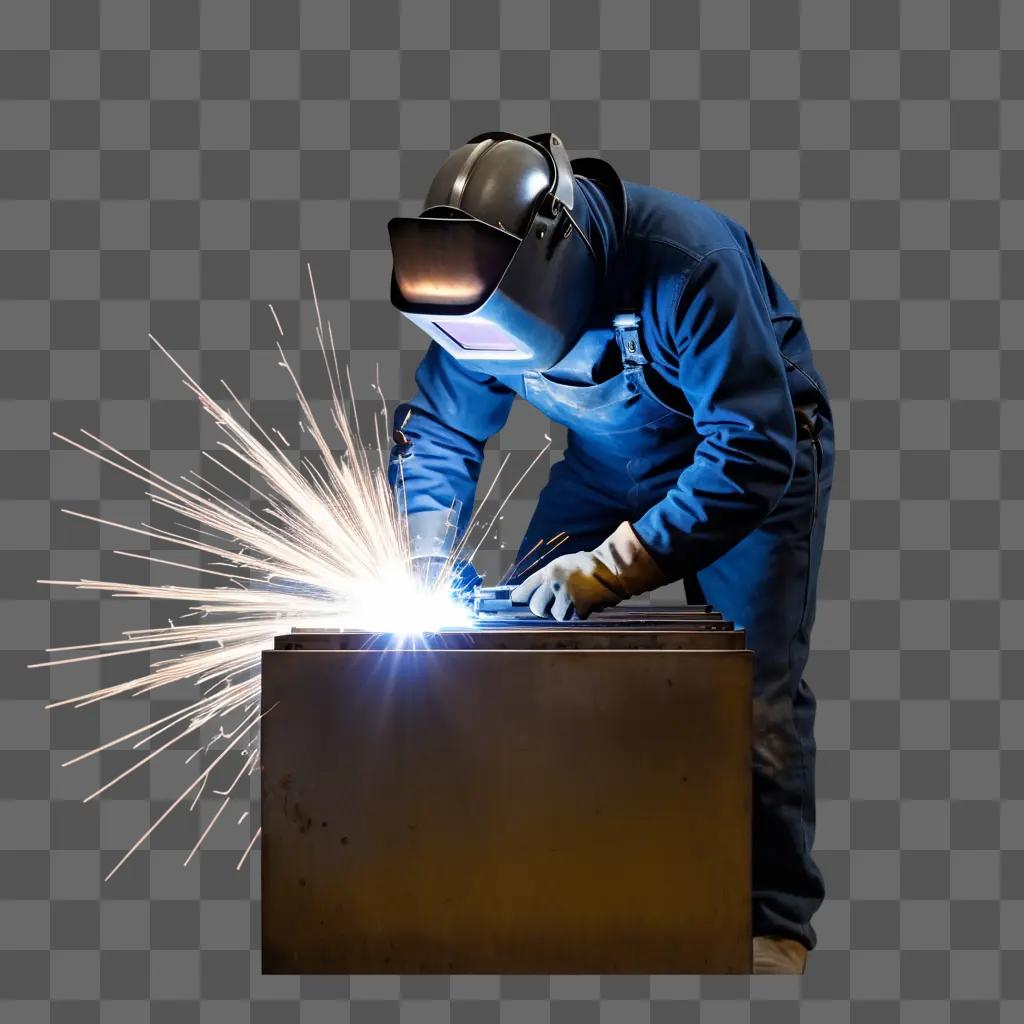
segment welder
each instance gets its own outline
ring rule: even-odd
[[[739,224],[694,199],[621,179],[609,164],[593,157],[570,160],[559,137],[492,132],[472,139],[445,159],[429,187],[423,213],[388,223],[393,259],[391,302],[432,339],[416,374],[417,394],[396,410],[390,476],[409,521],[415,556],[425,565],[448,556],[468,525],[487,439],[502,428],[517,395],[568,430],[564,457],[553,466],[521,545],[519,559],[532,552],[530,570],[511,595],[538,615],[571,620],[682,579],[689,599],[710,603],[745,630],[754,655],[753,964],[755,973],[801,973],[816,938],[810,919],[823,899],[823,879],[811,856],[814,827],[815,698],[804,679],[833,468],[833,427],[825,385],[816,370],[801,317]],[[557,547],[544,542],[568,534]]]

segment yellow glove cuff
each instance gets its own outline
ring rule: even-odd
[[[629,522],[623,522],[616,529],[593,553],[616,577],[629,596],[637,596],[670,582],[670,578],[662,571],[638,537]]]

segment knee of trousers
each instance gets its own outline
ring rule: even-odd
[[[799,682],[790,693],[773,693],[769,696],[755,694],[752,703],[752,766],[755,773],[783,784],[790,780],[796,781],[797,777],[806,770],[814,755],[813,708],[801,706],[798,710]]]

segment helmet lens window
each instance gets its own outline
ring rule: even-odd
[[[449,322],[445,327],[435,322],[434,326],[460,348],[469,351],[484,353],[518,351],[520,347],[512,336],[495,324],[485,321],[464,320],[456,324]]]

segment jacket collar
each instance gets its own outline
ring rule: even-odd
[[[602,279],[606,279],[623,245],[628,214],[626,192],[622,180],[608,162],[595,158],[579,158],[572,162],[576,185],[576,196],[578,200],[574,205],[573,216],[586,234],[598,257]]]

